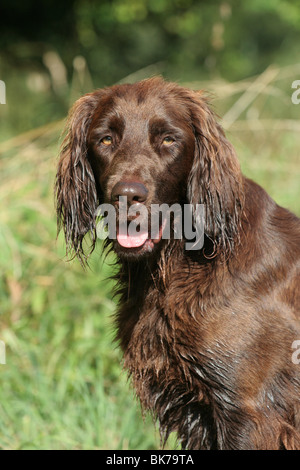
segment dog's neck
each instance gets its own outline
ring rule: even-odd
[[[215,298],[214,291],[222,289],[220,279],[223,278],[224,269],[227,270],[227,263],[221,260],[218,256],[208,259],[203,254],[204,247],[209,251],[211,244],[205,245],[201,251],[188,252],[184,250],[184,241],[174,240],[162,247],[161,251],[157,252],[155,257],[147,259],[131,261],[125,260],[120,260],[120,270],[116,278],[118,281],[117,292],[119,307],[116,318],[118,331],[117,336],[121,347],[125,352],[134,327],[144,310],[157,309],[164,315],[165,306],[163,302],[174,288],[179,289],[182,304],[188,303],[190,282],[192,282],[193,276],[197,276],[197,288],[200,300],[204,295],[207,303],[211,291],[213,303]],[[205,311],[207,306],[203,304],[201,308]],[[215,276],[210,275],[215,270]]]

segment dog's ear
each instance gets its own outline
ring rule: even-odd
[[[84,264],[87,258],[83,248],[83,239],[89,231],[91,235],[91,245],[89,250],[89,254],[93,251],[96,241],[96,211],[98,204],[99,197],[92,168],[90,164],[88,156],[87,137],[93,114],[101,96],[101,90],[83,96],[74,104],[69,114],[65,131],[66,135],[63,142],[59,159],[55,185],[56,195],[58,227],[58,232],[63,226],[67,248],[67,253],[76,255]]]
[[[242,177],[238,161],[233,147],[226,138],[223,130],[217,121],[215,115],[209,106],[207,98],[200,92],[191,92],[188,98],[192,125],[195,136],[195,150],[194,159],[188,181],[188,199],[191,204],[205,204],[205,227],[204,231],[208,238],[214,243],[215,247],[225,251],[232,248],[239,232],[243,202],[243,196]]]

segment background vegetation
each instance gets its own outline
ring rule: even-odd
[[[0,79],[5,81],[7,89],[6,105],[0,105],[0,339],[6,343],[6,365],[0,365],[0,449],[156,449],[159,445],[159,436],[149,417],[144,420],[121,365],[121,354],[114,343],[112,284],[109,277],[113,269],[111,257],[105,263],[100,259],[101,245],[91,257],[91,271],[84,272],[77,261],[65,262],[63,237],[57,239],[53,192],[55,168],[63,122],[70,104],[84,92],[123,81],[133,81],[157,74],[195,88],[205,88],[214,95],[214,106],[239,155],[243,171],[264,186],[278,203],[300,214],[299,165],[299,105],[291,104],[292,82],[300,78],[300,4],[295,0],[255,0],[246,3],[235,0],[214,1],[178,0],[122,0],[45,2],[4,0],[0,4]],[[168,446],[175,446],[173,437]]]

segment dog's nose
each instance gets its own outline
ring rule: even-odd
[[[111,199],[113,203],[119,202],[120,196],[127,197],[127,204],[130,205],[137,203],[143,203],[147,200],[148,191],[146,187],[142,183],[138,182],[124,182],[120,181],[113,187],[111,195]]]

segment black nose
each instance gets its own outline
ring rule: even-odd
[[[113,203],[119,202],[120,196],[127,197],[127,204],[130,205],[137,203],[143,203],[147,200],[148,191],[146,187],[142,183],[138,182],[124,182],[120,181],[113,187],[111,195],[111,199]]]

